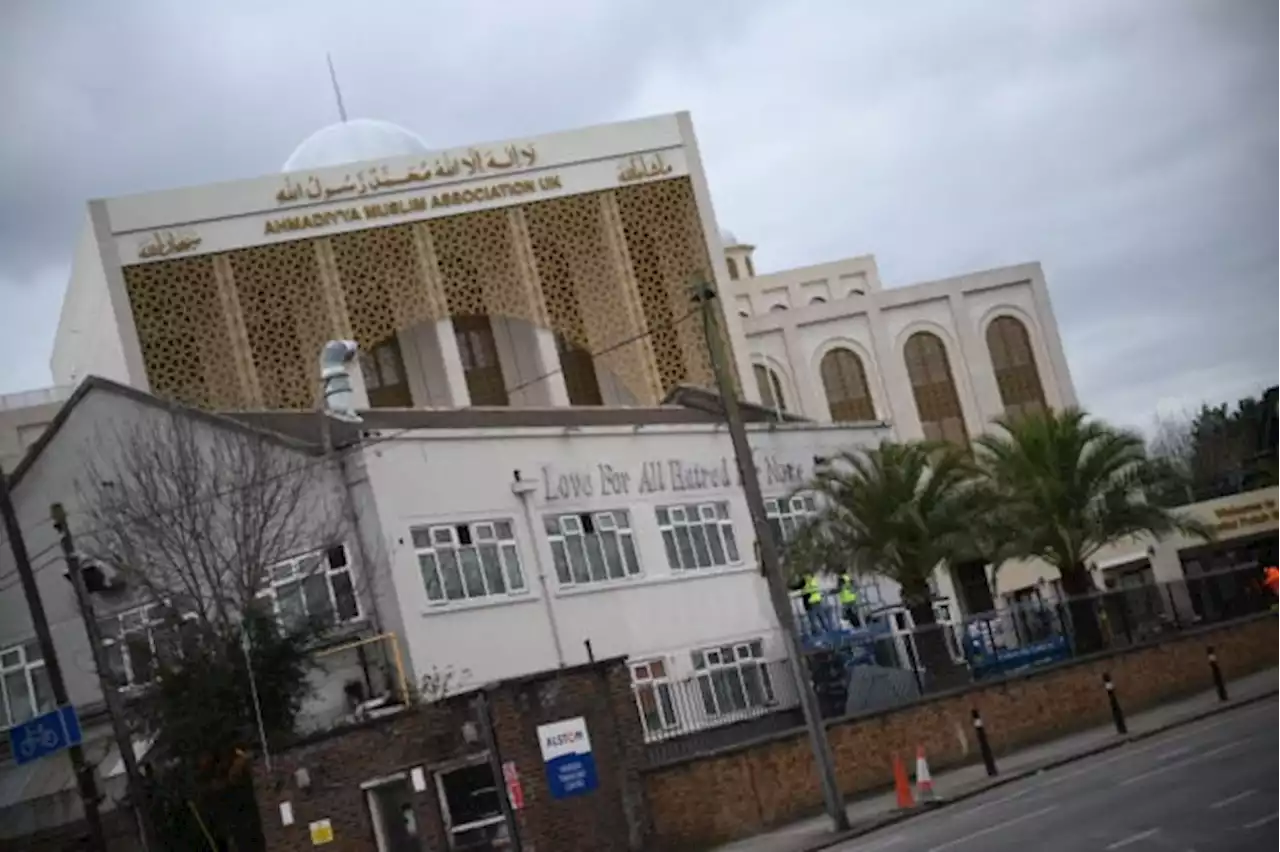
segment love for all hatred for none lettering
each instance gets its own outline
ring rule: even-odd
[[[543,500],[548,503],[585,498],[652,494],[670,492],[694,492],[741,486],[741,475],[734,475],[730,460],[723,457],[709,465],[674,459],[643,462],[637,475],[607,463],[598,463],[593,470],[562,473],[547,465],[542,465]],[[803,465],[782,461],[771,455],[757,455],[754,462],[764,487],[781,485],[793,487],[802,485],[807,478]]]

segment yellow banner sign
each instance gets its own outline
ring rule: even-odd
[[[325,211],[268,219],[264,226],[264,234],[275,234],[324,228],[356,221],[396,218],[442,208],[462,208],[486,202],[556,191],[562,189],[561,175],[546,175],[535,179],[517,180],[413,196],[409,198]]]

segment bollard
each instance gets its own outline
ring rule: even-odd
[[[1103,677],[1104,687],[1106,691],[1114,723],[1118,734],[1123,735],[1127,734],[1127,727],[1122,709],[1116,697],[1113,683],[1109,674],[1104,672]]]
[[[989,741],[986,734],[982,719],[978,710],[974,708],[971,712],[975,732],[988,776],[992,777],[996,776],[998,772]]]
[[[1219,700],[1223,702],[1228,701],[1228,694],[1221,670],[1218,663],[1214,646],[1207,646],[1207,655],[1215,687]]]

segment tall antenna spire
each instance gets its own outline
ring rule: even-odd
[[[341,121],[346,124],[348,117],[344,105],[331,54],[327,52],[326,55],[329,71],[334,92]]]

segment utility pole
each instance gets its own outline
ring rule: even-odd
[[[836,778],[832,756],[811,680],[797,638],[794,618],[782,573],[778,546],[768,521],[758,475],[751,453],[735,391],[728,377],[714,310],[717,294],[713,283],[700,282],[695,285],[694,301],[700,305],[711,363],[724,407],[725,417],[753,526],[772,605],[779,623],[792,674],[795,680],[823,795],[825,808],[836,831],[848,830],[849,823]]]
[[[41,650],[54,701],[59,707],[71,705],[65,683],[23,536],[13,506],[6,473],[0,467],[0,511],[24,594]],[[93,767],[87,763],[82,746],[74,745],[67,749],[83,805],[85,821],[88,827],[90,848],[96,852],[105,852],[106,846],[99,809],[99,796]]]
[[[139,769],[130,733],[125,723],[119,695],[112,677],[93,603],[83,574],[79,555],[75,550],[64,507],[59,503],[53,503],[50,510],[54,528],[58,532],[69,578],[74,589],[113,732],[125,771],[130,801],[133,807],[144,852],[160,849],[152,821],[149,796]]]

